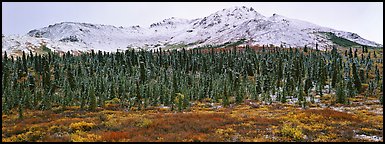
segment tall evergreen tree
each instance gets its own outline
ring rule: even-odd
[[[356,68],[356,64],[354,61],[352,65],[352,70],[354,82],[354,86],[358,92],[361,92],[361,81],[358,75],[357,66]]]

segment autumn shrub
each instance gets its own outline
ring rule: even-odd
[[[113,98],[113,99],[105,101],[105,104],[118,104],[122,101],[118,98]]]
[[[76,118],[67,117],[59,119],[58,119],[53,122],[52,124],[59,125],[65,125],[67,126],[73,123],[75,123],[83,120],[83,118]]]
[[[151,120],[147,118],[140,118],[135,122],[135,126],[143,128],[144,127],[148,127],[149,126],[153,123],[152,120]]]
[[[67,131],[69,129],[65,126],[62,126],[54,125],[49,128],[48,129],[49,134],[50,133],[54,133],[63,132]]]
[[[89,134],[83,131],[77,130],[76,132],[70,135],[71,139],[71,142],[95,142],[100,141],[101,137],[101,136],[94,134]]]
[[[236,131],[234,129],[230,128],[225,128],[227,129],[216,129],[215,133],[221,137],[225,139],[230,140],[232,135],[234,135]]]
[[[101,141],[111,142],[116,141],[118,141],[124,139],[128,139],[129,137],[128,132],[118,131],[116,132],[112,131],[108,131],[101,134]]]
[[[102,113],[98,114],[98,116],[99,120],[103,122],[108,120],[108,118],[106,114]]]
[[[294,127],[289,124],[284,124],[282,128],[279,130],[275,132],[284,137],[288,137],[293,139],[295,141],[303,141],[304,139],[304,135],[301,129],[297,127]]]
[[[29,130],[29,131],[33,132],[38,131],[46,131],[47,127],[48,126],[42,125],[34,125],[30,127]]]
[[[187,141],[190,142],[198,142],[207,141],[207,135],[204,133],[191,133],[190,136],[191,138]]]
[[[46,134],[46,132],[42,131],[30,131],[26,133],[25,134],[26,140],[29,141],[36,141],[42,139],[42,136],[43,138]]]
[[[159,139],[163,139],[160,141],[204,141],[204,135],[196,136],[193,134],[202,133],[215,133],[215,129],[216,129],[225,125],[234,123],[235,119],[231,117],[226,117],[224,114],[210,113],[171,113],[164,114],[162,113],[155,115],[149,115],[145,118],[140,118],[134,122],[134,127],[126,127],[126,131],[130,131],[129,136],[130,141],[159,141]],[[146,128],[145,119],[152,120],[151,124],[149,124]],[[217,121],[221,119],[223,121]]]
[[[22,134],[14,135],[8,138],[3,139],[2,141],[5,142],[29,142],[29,141],[25,133]]]
[[[21,134],[15,135],[12,136],[2,141],[15,142],[32,142],[40,140],[46,135],[46,132],[43,131],[45,130],[38,127],[32,127],[26,132]]]
[[[373,129],[364,127],[363,129],[362,127],[358,133],[362,133],[366,135],[374,135],[372,134],[376,135],[381,134],[381,132],[376,130],[377,129]]]
[[[17,135],[14,135],[10,137],[4,138],[2,138],[2,142],[25,142],[24,139],[21,134]]]
[[[120,122],[116,119],[109,119],[108,121],[104,121],[102,122],[102,126],[103,126],[109,130],[116,131],[122,128],[122,123]]]
[[[7,133],[5,134],[9,135],[7,134],[11,135],[15,135],[27,132],[28,130],[24,124],[20,125],[14,126],[12,130],[7,131]],[[4,131],[3,131],[4,133],[6,132]]]
[[[105,109],[112,110],[119,110],[120,105],[121,101],[119,98],[113,98],[113,99],[105,101],[104,104],[105,102]]]
[[[23,122],[26,124],[35,124],[44,122],[45,120],[41,118],[27,118],[29,119],[25,119]]]
[[[95,124],[93,123],[89,123],[84,121],[80,121],[82,122],[71,123],[69,127],[71,128],[69,129],[73,132],[78,131],[88,131],[95,127]]]

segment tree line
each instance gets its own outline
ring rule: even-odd
[[[376,95],[382,92],[382,75],[379,70],[377,63],[372,57],[378,57],[374,51],[373,55],[363,48],[362,52],[369,55],[357,55],[357,48],[347,50],[343,53],[338,52],[336,47],[326,51],[305,48],[305,50],[297,48],[265,47],[261,49],[254,49],[247,46],[243,49],[233,48],[227,51],[218,51],[213,47],[205,47],[188,50],[169,50],[135,51],[134,49],[113,53],[94,51],[75,56],[68,52],[61,56],[51,52],[46,55],[35,55],[31,52],[27,55],[24,51],[21,57],[8,57],[5,52],[2,62],[2,113],[8,113],[13,109],[17,109],[21,114],[24,109],[33,109],[48,110],[55,106],[78,106],[82,109],[94,110],[98,107],[105,107],[106,101],[117,98],[121,106],[128,109],[135,108],[140,110],[152,106],[170,106],[172,110],[181,111],[190,107],[193,102],[208,99],[212,102],[221,103],[225,106],[235,103],[241,103],[245,98],[270,103],[277,101],[285,103],[288,98],[297,98],[299,106],[306,107],[308,98],[313,104],[315,95],[323,96],[327,87],[326,93],[335,92],[336,102],[348,104],[347,98],[360,94],[371,95]],[[311,89],[315,89],[316,93],[310,93]],[[382,104],[382,95],[380,99]]]

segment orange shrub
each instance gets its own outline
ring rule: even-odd
[[[70,129],[74,132],[79,130],[82,131],[88,131],[95,127],[95,124],[94,123],[90,123],[83,121],[75,123],[71,123],[69,127],[70,127]]]
[[[110,131],[106,132],[105,132],[101,134],[101,140],[104,141],[108,142],[121,140],[122,139],[127,139],[129,138],[129,134],[130,133],[121,131],[117,132]]]

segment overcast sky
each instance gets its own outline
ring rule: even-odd
[[[129,26],[138,25],[146,27],[153,23],[172,17],[191,19],[198,18],[202,18],[222,9],[234,6],[243,6],[252,7],[261,14],[268,17],[276,13],[287,17],[306,21],[335,29],[357,33],[363,38],[383,44],[383,2],[353,2],[349,3],[345,2],[340,3],[330,2],[321,2],[317,3],[313,2],[304,3],[306,2],[274,2],[270,3],[266,2],[191,2],[127,2],[123,3],[115,2],[111,3],[103,2],[82,3],[78,2],[67,2],[63,3],[55,2],[2,2],[2,33],[7,35],[12,34],[18,34],[22,35],[33,29],[45,27],[52,24],[63,22],[81,22],[99,24],[104,24],[118,26]]]

